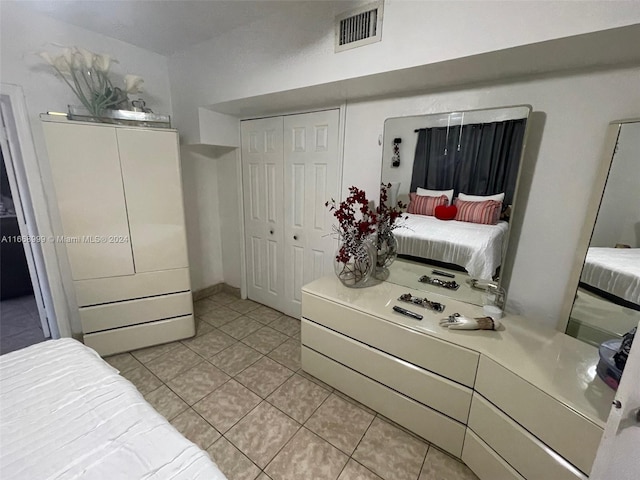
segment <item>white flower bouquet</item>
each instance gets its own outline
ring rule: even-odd
[[[73,47],[64,47],[60,55],[54,56],[47,52],[40,52],[38,55],[52,66],[57,73],[67,84],[85,107],[95,116],[99,116],[106,109],[128,109],[128,94],[141,93],[143,80],[141,76],[127,74],[124,78],[124,88],[114,87],[109,77],[109,71],[112,63],[119,63],[111,54],[96,54],[83,48]]]

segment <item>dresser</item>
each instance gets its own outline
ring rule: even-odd
[[[74,302],[78,307],[85,343],[103,356],[190,337],[195,334],[186,240],[178,135],[175,130],[143,128],[67,121],[44,115],[42,121],[62,231],[54,241],[65,248],[72,279]]]
[[[396,299],[404,293],[425,297],[425,293],[385,282],[365,289],[347,289],[333,276],[326,276],[305,286],[302,295],[302,368],[306,371],[464,461],[483,480],[516,479],[583,479],[588,477],[615,393],[596,376],[597,349],[559,332],[534,325],[525,318],[509,314],[503,319],[504,327],[501,331],[457,331],[438,326],[439,320],[455,312],[472,317],[484,316],[481,308],[430,293],[427,298],[447,305],[445,312],[440,314],[415,306],[407,307],[424,315],[421,322],[392,311],[393,305],[404,305]]]

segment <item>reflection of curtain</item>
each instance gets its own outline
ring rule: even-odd
[[[419,129],[410,191],[415,191],[417,187],[439,190],[454,189],[454,194],[489,195],[505,192],[505,206],[512,203],[517,177],[524,134],[526,119],[480,124],[470,124],[450,127],[448,133],[446,127]]]

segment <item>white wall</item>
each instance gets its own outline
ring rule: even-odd
[[[197,136],[198,107],[229,100],[298,88],[388,71],[444,61],[557,38],[627,25],[640,22],[640,3],[631,1],[427,1],[385,0],[382,42],[334,54],[334,16],[350,6],[319,1],[293,3],[287,15],[271,16],[170,57],[170,73],[177,125],[187,140]]]
[[[197,290],[223,282],[222,250],[221,244],[219,203],[221,199],[218,192],[218,161],[210,156],[196,152],[188,147],[182,147],[181,152],[184,193],[185,215],[190,266],[192,289]]]
[[[578,243],[589,197],[601,156],[607,124],[613,119],[638,117],[640,68],[524,81],[507,85],[482,87],[401,98],[358,102],[347,105],[343,191],[351,185],[363,186],[371,197],[377,193],[383,148],[378,145],[378,136],[383,133],[384,120],[389,117],[524,104],[532,104],[534,114],[530,117],[531,135],[523,165],[522,181],[515,208],[523,215],[514,220],[513,244],[507,264],[512,264],[512,274],[509,283],[509,300],[511,309],[527,315],[553,327],[557,324],[566,289],[574,251]]]
[[[640,123],[622,125],[616,154],[613,158],[596,223],[590,245],[597,247],[613,247],[619,243],[629,245],[634,248],[640,248]]]
[[[223,277],[226,284],[237,288],[241,288],[241,252],[244,248],[244,240],[241,227],[242,218],[241,191],[239,187],[241,180],[240,153],[239,149],[230,150],[218,158],[218,189],[220,201],[220,215],[221,241],[223,261]]]
[[[150,93],[142,95],[155,112],[172,113],[167,64],[165,57],[89,31],[57,21],[31,11],[26,11],[17,3],[3,1],[0,8],[0,82],[19,85],[23,88],[30,117],[35,146],[40,165],[45,192],[49,205],[55,205],[53,185],[51,179],[42,130],[38,117],[40,113],[48,111],[67,111],[67,104],[79,104],[74,95],[64,82],[53,75],[52,69],[34,54],[43,50],[54,51],[53,43],[70,46],[80,46],[96,52],[112,53],[121,63],[114,66],[114,71],[121,74],[132,73],[141,75],[145,80],[145,88]],[[57,244],[56,250],[66,292],[72,292],[71,278],[67,263],[64,248]],[[68,312],[56,312],[59,322],[70,318],[72,330],[77,333],[81,329],[72,294]],[[60,233],[60,222],[56,209],[50,208],[49,215],[54,231]]]

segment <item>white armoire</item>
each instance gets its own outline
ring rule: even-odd
[[[333,258],[338,244],[332,232],[333,216],[325,205],[326,201],[339,198],[340,167],[339,136],[339,109],[241,121],[244,212],[247,290],[249,298],[294,317],[301,317],[301,286],[333,271]]]
[[[76,122],[42,116],[43,126],[62,231],[56,242],[65,245],[85,343],[103,356],[194,336],[195,330],[187,251],[178,138],[176,130],[145,128]]]

